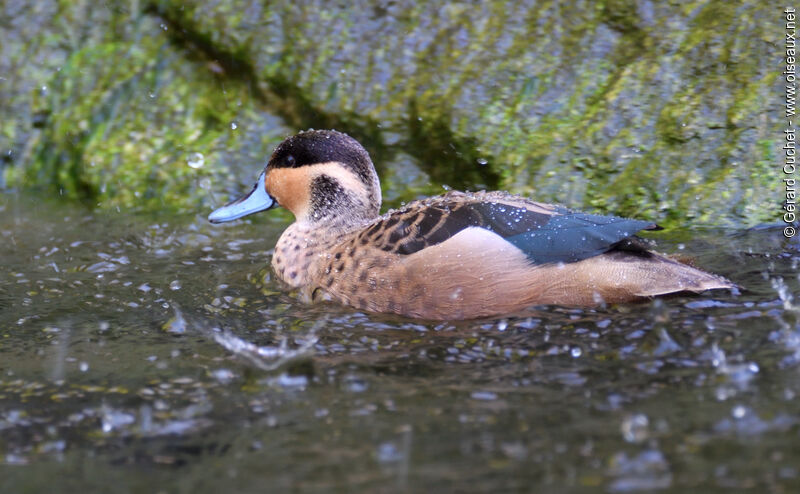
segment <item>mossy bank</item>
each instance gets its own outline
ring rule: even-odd
[[[252,179],[274,145],[286,135],[307,127],[332,127],[349,132],[366,145],[379,165],[387,198],[395,202],[438,191],[445,185],[458,188],[500,188],[575,207],[651,219],[667,225],[710,225],[739,227],[780,220],[781,180],[776,160],[781,129],[779,64],[783,31],[779,11],[758,1],[669,3],[617,0],[605,2],[484,2],[477,5],[359,2],[342,5],[282,1],[267,6],[252,0],[233,0],[209,3],[155,0],[96,7],[92,2],[11,2],[3,4],[4,46],[0,59],[4,97],[0,103],[0,143],[6,186],[38,186],[105,208],[199,210],[228,195],[221,187]]]

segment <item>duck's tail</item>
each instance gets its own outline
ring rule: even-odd
[[[723,277],[706,272],[663,255],[650,252],[648,263],[648,271],[647,282],[640,284],[635,294],[642,297],[649,297],[687,291],[697,293],[714,289],[736,289],[737,285]]]

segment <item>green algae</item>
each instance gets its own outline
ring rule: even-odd
[[[770,25],[771,11],[756,1],[665,4],[622,1],[599,2],[591,8],[555,2],[486,2],[478,5],[397,3],[387,6],[367,2],[346,7],[302,2],[263,4],[247,0],[205,3],[155,0],[81,17],[88,3],[60,3],[53,16],[31,20],[41,24],[42,38],[14,43],[11,52],[44,57],[34,71],[35,82],[1,110],[26,115],[34,128],[4,123],[1,131],[6,180],[13,185],[52,185],[64,195],[108,207],[188,210],[204,204],[210,192],[229,187],[230,177],[254,175],[252,162],[260,163],[284,133],[311,127],[344,129],[366,144],[383,177],[387,197],[406,200],[444,185],[459,188],[502,188],[552,202],[656,220],[664,224],[748,225],[776,220],[774,204],[779,196],[779,170],[765,161],[765,146],[777,146],[778,115],[766,111],[780,81],[773,66],[779,54],[771,51],[780,33]],[[407,154],[426,179],[409,186],[392,169]],[[190,153],[202,154],[205,165],[198,169],[185,166]],[[270,113],[283,123],[266,129],[256,123]],[[264,132],[262,139],[242,135]],[[58,64],[59,72],[41,69]],[[226,158],[227,151],[245,159]]]
[[[46,91],[37,91],[34,100],[35,112],[46,115],[46,120],[32,136],[31,167],[10,169],[10,181],[32,184],[54,184],[61,195],[107,207],[141,208],[147,210],[166,208],[189,208],[198,206],[197,184],[224,171],[220,168],[202,167],[201,163],[214,160],[214,153],[237,145],[238,134],[231,130],[230,123],[236,120],[239,100],[246,99],[246,93],[232,84],[222,93],[214,76],[191,65],[163,39],[149,35],[159,27],[149,19],[143,19],[138,43],[112,41],[85,45],[70,54],[56,73],[46,84]]]

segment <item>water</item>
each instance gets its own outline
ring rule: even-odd
[[[97,212],[9,193],[0,200],[0,493],[51,490],[56,477],[59,491],[172,492],[280,492],[292,489],[357,492],[429,491],[688,492],[720,492],[748,488],[787,493],[800,487],[800,379],[798,243],[783,239],[780,230],[673,232],[656,236],[661,251],[694,255],[698,265],[733,279],[743,287],[740,295],[724,292],[591,310],[545,307],[521,317],[451,323],[431,323],[365,313],[331,304],[305,306],[270,277],[267,261],[286,220],[271,215],[220,227],[207,224],[204,210],[195,216],[149,216]]]

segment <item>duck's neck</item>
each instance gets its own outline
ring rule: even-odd
[[[350,221],[332,220],[323,222],[297,221],[291,225],[283,232],[276,245],[272,261],[273,267],[278,277],[291,286],[296,287],[302,287],[311,283],[312,273],[317,267],[317,263],[334,246],[342,242],[343,237],[360,228],[371,221],[366,219],[355,221],[351,217]]]

